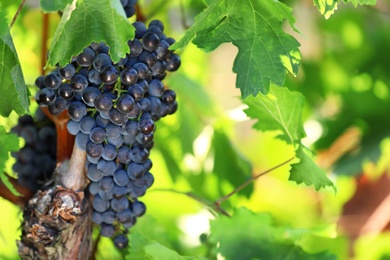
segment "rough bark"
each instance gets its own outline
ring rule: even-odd
[[[20,241],[18,241],[19,254],[22,259],[89,259],[92,252],[92,239],[91,234],[92,230],[91,213],[91,208],[83,190],[86,184],[85,179],[84,167],[85,163],[85,152],[79,150],[75,145],[70,161],[65,161],[58,165],[55,174],[55,180],[38,191],[28,203],[24,210],[24,220],[22,224],[22,236]]]

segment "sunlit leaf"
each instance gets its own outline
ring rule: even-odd
[[[171,48],[184,48],[193,38],[193,43],[206,51],[212,51],[221,44],[227,42],[231,42],[240,49],[234,63],[233,70],[237,75],[236,87],[241,89],[243,99],[249,95],[257,95],[258,92],[267,93],[271,82],[283,87],[287,69],[295,75],[298,71],[299,63],[301,55],[298,48],[300,44],[291,36],[285,33],[282,29],[282,22],[288,20],[291,25],[295,22],[290,9],[281,2],[268,0],[261,1],[249,0],[227,0],[217,1],[209,1],[209,7],[196,17],[196,21],[191,28],[187,30],[185,36]]]
[[[134,28],[127,19],[119,0],[78,0],[77,2],[67,6],[64,12],[51,44],[48,63],[53,66],[59,63],[60,67],[70,62],[72,57],[82,52],[83,49],[93,42],[105,42],[110,48],[110,54],[113,61],[117,62],[129,52],[129,48],[127,42],[134,37]]]
[[[0,103],[0,115],[6,117],[10,114],[12,110],[13,110],[20,115],[29,112],[29,103],[27,90],[17,54],[13,42],[4,13],[0,11],[0,84],[1,88]]]

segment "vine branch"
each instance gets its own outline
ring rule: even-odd
[[[12,28],[22,8],[26,1],[27,0],[23,0],[21,4],[19,5],[18,9],[15,14],[10,24],[10,29]]]

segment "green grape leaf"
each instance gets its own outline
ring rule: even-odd
[[[245,208],[239,208],[231,218],[223,216],[211,221],[211,233],[209,239],[211,243],[220,245],[216,248],[216,253],[219,253],[227,259],[238,259],[242,260],[261,259],[287,259],[291,260],[295,259],[308,260],[332,260],[337,257],[327,252],[322,252],[315,254],[310,254],[304,251],[300,246],[296,244],[293,238],[288,236],[289,231],[291,234],[291,228],[287,233],[285,228],[276,226],[270,215],[265,213],[254,213]]]
[[[339,1],[337,0],[314,0],[314,3],[317,7],[322,15],[327,19],[337,10]],[[376,0],[343,0],[344,3],[351,3],[356,7],[359,5],[374,5],[376,4]]]
[[[14,194],[19,196],[20,195],[13,186],[10,182],[6,175],[2,172],[4,172],[5,164],[9,157],[9,152],[19,150],[19,141],[18,136],[12,133],[6,133],[4,127],[0,126],[0,178],[1,180],[10,191]]]
[[[55,12],[59,10],[64,10],[66,6],[67,5],[72,3],[74,1],[72,0],[40,0],[40,5],[43,11],[46,12]]]
[[[137,260],[149,259],[154,260],[163,260],[167,259],[178,260],[205,260],[205,258],[198,257],[180,256],[177,252],[162,245],[152,240],[150,240],[138,233],[132,233],[129,238],[130,244],[130,248],[129,253],[126,257],[126,259]]]
[[[305,133],[301,117],[304,104],[304,98],[299,92],[292,92],[285,88],[272,85],[267,95],[260,94],[255,97],[251,96],[247,97],[243,102],[250,107],[244,111],[249,117],[258,120],[253,127],[261,131],[271,131],[280,130],[281,132],[277,137],[285,141],[290,144],[299,143],[301,138],[305,137]]]
[[[296,157],[300,159],[299,163],[293,164],[291,165],[292,167],[290,171],[290,175],[289,180],[297,182],[299,184],[304,182],[307,186],[314,185],[315,189],[318,190],[327,186],[329,186],[335,189],[334,185],[328,178],[324,172],[313,160],[311,152],[307,148],[302,145],[296,150]]]
[[[212,147],[214,147],[214,167],[213,172],[221,179],[225,179],[234,186],[232,187],[237,187],[249,179],[252,175],[252,167],[249,161],[244,158],[236,149],[230,141],[227,135],[223,132],[215,129],[212,143]],[[243,194],[249,197],[253,191],[253,183],[238,193]]]
[[[113,61],[117,62],[129,52],[128,40],[133,39],[134,35],[134,28],[127,19],[122,6],[118,0],[79,0],[65,8],[63,15],[56,31],[52,42],[50,48],[48,64],[54,66],[58,63],[61,67],[70,62],[72,57],[82,52],[83,49],[93,42],[105,42],[110,48],[110,54]]]
[[[12,110],[13,110],[20,115],[29,112],[29,102],[27,88],[25,84],[23,75],[19,61],[8,26],[4,13],[0,11],[0,81],[2,94],[0,96],[0,116],[8,117]]]
[[[282,22],[287,19],[293,27],[294,20],[290,8],[280,2],[271,0],[258,1],[254,0],[213,0],[205,10],[197,16],[194,24],[186,32],[183,38],[171,47],[174,49],[183,49],[193,38],[193,43],[206,51],[212,51],[224,42],[231,42],[240,49],[234,63],[233,70],[237,75],[236,86],[241,89],[243,99],[249,95],[257,95],[259,91],[265,94],[268,93],[269,87],[271,82],[280,86],[284,85],[287,70],[296,75],[298,71],[299,63],[301,56],[298,47],[301,45],[292,36],[285,33],[282,29]]]

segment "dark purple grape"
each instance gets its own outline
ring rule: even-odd
[[[126,210],[129,206],[129,200],[125,197],[123,197],[118,199],[114,198],[111,201],[111,208],[116,212],[122,212]]]
[[[152,52],[156,50],[158,48],[160,41],[160,39],[158,35],[152,32],[148,32],[143,35],[142,40],[143,48],[148,51]]]
[[[60,77],[55,73],[49,73],[51,74],[47,74],[44,78],[44,85],[48,88],[53,89],[53,90],[58,88],[61,85],[62,81]]]
[[[117,160],[121,163],[125,164],[129,164],[131,162],[132,158],[132,152],[130,148],[125,146],[123,146],[119,148],[117,155]]]
[[[169,109],[168,114],[170,114],[170,115],[175,113],[177,111],[178,107],[178,103],[175,101],[171,103],[169,103]]]
[[[114,173],[114,177],[113,179],[116,185],[121,186],[125,186],[130,180],[128,176],[126,171],[122,169],[120,170],[119,170]]]
[[[137,101],[141,100],[144,96],[144,90],[140,85],[136,84],[133,85],[128,88],[128,93],[133,97],[135,101]]]
[[[157,59],[164,59],[169,56],[170,56],[171,52],[169,50],[170,45],[169,44],[166,40],[162,40],[159,45],[155,52],[156,52],[156,55]]]
[[[128,67],[121,72],[120,76],[121,78],[121,82],[125,85],[129,86],[134,84],[136,83],[138,79],[138,75],[137,71]]]
[[[62,83],[58,90],[58,95],[64,99],[68,100],[72,99],[75,95],[75,93],[74,91],[69,84],[65,83]]]
[[[157,20],[153,20],[149,23],[148,27],[154,26],[158,27],[161,31],[164,31],[164,23],[163,25],[162,21],[155,19]]]
[[[77,101],[72,103],[71,103],[68,108],[68,113],[71,119],[75,121],[80,121],[87,113],[87,109],[85,105],[81,102]]]
[[[139,39],[135,39],[133,40],[128,42],[128,44],[130,48],[130,57],[137,57],[141,54],[143,50],[143,46],[141,41]]]
[[[116,163],[113,161],[107,161],[103,159],[100,159],[97,165],[97,169],[105,176],[113,176],[116,169]]]
[[[149,152],[147,150],[140,146],[136,146],[132,148],[131,153],[131,159],[136,163],[142,163],[146,161],[147,158],[148,160]]]
[[[156,34],[159,39],[163,36],[163,34],[160,28],[156,26],[152,25],[154,26],[149,26],[145,34],[149,33],[153,33]]]
[[[138,118],[142,111],[139,104],[137,103],[136,102],[133,108],[130,112],[126,114],[126,117],[130,119],[134,119]]]
[[[113,103],[113,99],[107,94],[101,94],[95,98],[94,103],[95,106],[98,111],[109,111],[112,107]]]
[[[87,177],[92,181],[95,182],[99,182],[103,177],[103,175],[97,170],[97,166],[94,164],[90,164],[88,167],[87,173]]]
[[[82,99],[85,104],[91,107],[95,107],[94,102],[97,96],[98,96],[101,94],[99,90],[100,89],[98,89],[94,87],[88,87],[83,91],[82,95]]]
[[[167,68],[166,62],[162,60],[158,60],[151,68],[152,73],[152,77],[153,75],[154,77],[159,75],[163,75],[165,72]]]
[[[94,58],[92,63],[94,68],[98,71],[100,72],[103,68],[109,65],[112,65],[112,63],[111,59],[109,55],[105,53],[98,53]]]
[[[161,97],[161,99],[163,102],[170,103],[174,102],[176,99],[176,94],[173,90],[169,89],[167,89],[167,91],[166,89]]]
[[[124,235],[120,234],[121,235],[116,236],[113,241],[114,241],[114,245],[119,249],[123,249],[127,247],[129,242],[128,238]],[[129,16],[127,17],[133,16],[130,14],[125,13]]]
[[[151,142],[152,142],[154,137],[153,132],[150,132],[152,133],[146,134],[139,133],[136,137],[137,142],[142,145],[145,146]]]
[[[54,103],[54,102],[56,98],[55,92],[51,89],[47,88],[42,88],[42,89],[38,91],[36,95],[36,99],[38,103],[38,104],[43,105],[48,105]]]
[[[98,113],[95,118],[97,125],[98,126],[102,128],[106,128],[106,127],[110,122],[110,120],[108,119],[104,119],[106,118],[101,117],[100,113]]]
[[[106,136],[106,132],[103,128],[99,127],[96,127],[92,129],[89,135],[90,139],[93,143],[101,143],[105,140]]]
[[[90,70],[88,74],[88,78],[89,82],[93,84],[98,85],[102,84],[102,82],[100,78],[100,72],[95,69],[91,69],[93,70]]]
[[[89,67],[92,63],[93,60],[95,56],[95,52],[90,48],[88,47],[84,49],[83,52],[76,56],[76,61],[80,66],[85,67]]]
[[[145,169],[143,165],[144,164],[133,163],[128,164],[127,173],[130,179],[134,180],[140,177],[145,173]]]
[[[179,68],[181,64],[181,60],[179,56],[176,54],[172,54],[168,60],[167,59],[166,66],[166,70],[171,72],[175,71]]]
[[[117,219],[119,222],[123,223],[131,221],[134,217],[133,213],[130,209],[126,209],[125,211],[117,213],[116,215]]]
[[[116,213],[114,211],[110,210],[106,211],[102,213],[103,222],[107,224],[113,224],[116,218]]]
[[[117,69],[113,66],[111,65],[109,65],[105,67],[100,71],[100,78],[103,83],[109,85],[115,83],[118,77],[119,73]]]
[[[109,123],[106,127],[105,132],[106,130],[106,135],[107,137],[112,139],[116,139],[120,137],[122,132],[122,127],[118,125],[111,123]]]
[[[99,195],[95,195],[95,196],[92,203],[93,208],[98,212],[105,212],[110,206],[110,202],[106,200],[103,200]]]
[[[117,151],[116,147],[110,144],[106,144],[103,149],[102,156],[102,158],[108,161],[114,160],[115,159],[117,155]]]
[[[45,76],[41,75],[42,76],[38,76],[35,81],[35,86],[36,86],[40,89],[41,89],[45,87],[44,80]]]
[[[137,21],[132,24],[134,26],[135,30],[135,38],[139,39],[142,38],[142,37],[145,33],[147,29],[144,23],[140,22],[141,21]]]
[[[116,103],[116,106],[119,111],[120,112],[124,114],[128,113],[129,112],[133,109],[135,101],[134,100],[131,96],[127,94],[122,94],[118,99]]]
[[[135,69],[137,71],[138,75],[138,79],[147,79],[150,75],[151,74],[148,67],[143,63],[139,62],[135,64],[134,63],[133,69]]]
[[[111,191],[111,190],[114,186],[114,182],[112,177],[110,176],[104,176],[99,182],[99,187],[100,187],[102,191],[107,192]]]
[[[127,119],[126,115],[122,113],[115,108],[111,108],[111,110],[109,112],[109,118],[111,122],[117,125],[123,125],[127,120]]]
[[[70,83],[71,87],[74,91],[81,92],[86,88],[87,88],[88,84],[88,80],[86,76],[82,74],[78,73],[80,74],[75,74],[71,79]]]
[[[140,132],[144,134],[148,134],[152,132],[154,130],[155,126],[154,121],[152,119],[149,119],[145,120],[140,120],[138,127],[139,127]]]
[[[53,104],[49,104],[48,109],[51,114],[56,115],[57,115],[68,109],[70,102],[69,100],[66,100],[61,97],[57,97]]]
[[[138,101],[138,105],[139,104],[142,111],[145,112],[150,110],[150,105],[151,107],[150,101],[146,98],[142,98],[142,99]]]
[[[115,229],[113,225],[109,224],[102,223],[101,226],[100,234],[105,237],[112,237],[115,233]]]
[[[122,186],[114,185],[114,188],[112,190],[113,198],[119,199],[127,195],[127,190],[126,186]]]
[[[73,64],[67,64],[67,65],[59,69],[59,73],[62,78],[68,80],[69,80],[75,75],[76,71],[76,70]]]
[[[157,97],[161,97],[163,95],[164,91],[164,87],[163,83],[160,80],[156,79],[152,79],[154,80],[150,81],[148,91],[149,95]]]
[[[140,201],[136,201],[132,203],[132,210],[133,214],[137,217],[139,217],[145,214],[146,210],[146,207],[144,203]]]
[[[87,155],[88,155],[93,158],[97,158],[101,156],[103,151],[103,145],[101,143],[97,143],[89,142],[86,147],[86,151]]]
[[[149,67],[153,66],[157,61],[157,57],[155,53],[144,50],[139,57],[139,61],[146,64]]]

